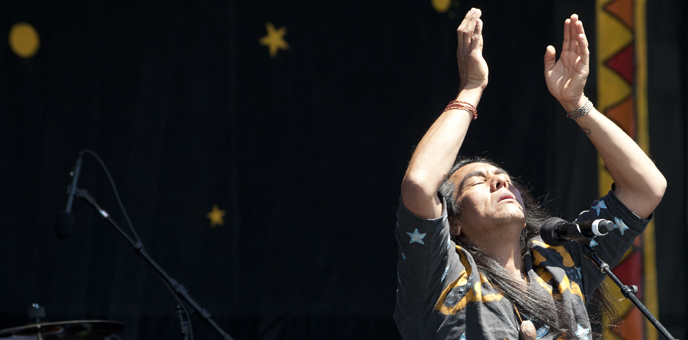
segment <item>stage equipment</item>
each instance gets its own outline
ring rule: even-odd
[[[563,244],[568,240],[572,240],[577,242],[582,246],[585,256],[597,266],[600,270],[608,275],[620,288],[622,294],[634,304],[666,339],[675,340],[671,335],[642,303],[636,296],[638,289],[634,286],[628,286],[622,283],[614,274],[611,270],[609,265],[600,259],[597,255],[596,251],[592,248],[596,243],[593,239],[597,236],[604,236],[615,226],[612,222],[600,219],[600,220],[571,223],[559,218],[554,217],[545,221],[541,229],[541,237],[548,245],[559,246]]]
[[[196,312],[220,334],[224,340],[233,340],[233,338],[222,329],[212,318],[210,313],[199,305],[188,293],[187,289],[166,273],[147,253],[131,222],[121,201],[113,179],[104,163],[96,153],[90,150],[82,150],[78,155],[80,160],[84,154],[89,154],[96,158],[107,175],[123,215],[129,226],[134,237],[131,237],[111,218],[109,213],[99,206],[95,199],[85,190],[76,187],[76,180],[73,175],[73,187],[68,188],[68,190],[74,190],[76,197],[80,198],[89,204],[127,240],[132,246],[134,251],[146,260],[158,273],[162,278],[164,283],[178,303],[177,310],[181,324],[181,333],[185,340],[193,340],[193,331],[191,326],[190,318],[193,314],[188,312],[187,306],[189,306]]]
[[[76,321],[48,322],[29,324],[22,326],[0,330],[0,339],[15,340],[37,340],[41,339],[46,340],[101,340],[124,329],[125,325],[121,322],[101,320],[78,320]]]
[[[585,252],[585,256],[594,263],[601,271],[605,273],[619,286],[621,291],[624,296],[633,302],[633,303],[653,325],[665,339],[674,340],[675,339],[652,314],[636,296],[638,290],[636,286],[628,286],[622,283],[614,274],[611,270],[608,264],[603,261],[598,257],[596,252],[588,245],[582,245]]]
[[[573,240],[588,245],[595,236],[605,236],[608,232],[614,228],[614,223],[610,221],[602,219],[598,219],[589,221],[577,221],[572,223],[556,217],[553,217],[546,220],[543,224],[540,230],[541,237],[546,244],[554,246],[559,246],[563,244],[568,240]]]
[[[77,184],[81,169],[82,161],[82,156],[80,153],[73,170],[70,174],[72,178],[71,184],[67,187],[67,198],[65,210],[59,213],[55,226],[55,233],[59,238],[64,239],[68,237],[72,232],[75,221],[74,216],[71,212],[73,201],[77,188]]]

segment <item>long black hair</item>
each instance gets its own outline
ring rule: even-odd
[[[497,290],[501,293],[523,314],[528,315],[549,327],[549,333],[554,335],[554,339],[563,334],[571,337],[574,333],[568,320],[572,320],[572,311],[564,308],[541,289],[533,289],[530,282],[525,290],[522,282],[516,280],[494,259],[483,252],[460,234],[451,236],[453,241],[471,254],[479,270]],[[546,219],[550,217],[546,210],[535,200],[527,186],[519,180],[512,178],[513,185],[520,191],[523,200],[526,217],[526,226],[522,231],[520,236],[521,256],[531,253],[533,246],[533,240],[539,235],[540,227]],[[452,174],[460,168],[468,164],[478,162],[485,163],[501,169],[499,165],[489,159],[481,157],[459,157],[439,189],[446,202],[449,221],[454,221],[461,212],[461,208],[457,199],[457,183],[450,180]],[[616,311],[605,285],[600,285],[594,294],[599,306],[590,323],[601,325],[599,313],[604,312],[614,315]],[[595,332],[594,337],[602,337],[599,333]]]

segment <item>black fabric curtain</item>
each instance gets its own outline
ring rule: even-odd
[[[48,321],[99,319],[126,323],[121,339],[176,338],[179,326],[173,298],[154,272],[119,234],[82,201],[74,202],[75,227],[70,237],[61,241],[54,236],[55,218],[64,205],[70,170],[82,148],[96,151],[108,165],[127,211],[149,254],[237,339],[399,339],[392,317],[396,285],[396,246],[393,234],[400,182],[416,142],[456,93],[455,30],[469,7],[480,7],[484,14],[485,57],[490,67],[490,83],[479,106],[479,119],[472,124],[462,154],[488,155],[531,186],[552,213],[571,220],[597,196],[596,151],[545,88],[542,60],[547,44],[560,48],[562,22],[572,11],[580,14],[589,32],[594,32],[594,1],[476,2],[453,1],[446,12],[437,11],[430,1],[268,2],[242,1],[93,1],[4,1],[0,6],[0,27],[5,37],[14,23],[29,22],[41,37],[37,55],[24,59],[13,53],[6,39],[0,57],[0,273],[0,329],[27,325],[26,310],[32,302],[46,307]],[[648,7],[652,155],[671,185],[656,214],[660,318],[676,337],[685,337],[685,287],[687,121],[686,117],[686,24],[678,19],[687,12],[684,2],[673,0]],[[88,190],[121,226],[127,227],[106,176],[95,159],[86,154],[78,187]],[[283,33],[289,49],[279,49],[273,58],[260,40],[268,34],[267,23]],[[192,318],[196,338],[220,338],[197,315]],[[224,211],[223,224],[212,226],[207,215],[215,206]],[[594,99],[596,82],[592,78],[585,92]]]

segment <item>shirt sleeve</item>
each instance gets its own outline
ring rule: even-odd
[[[404,207],[400,200],[397,215],[397,223],[395,233],[398,246],[397,283],[397,306],[395,312],[395,318],[400,327],[407,323],[412,327],[426,319],[433,310],[437,300],[448,281],[463,269],[455,249],[455,244],[450,238],[446,206],[446,202],[442,200],[443,208],[441,216],[434,219],[424,219],[417,216]]]
[[[614,223],[614,229],[604,236],[598,236],[594,238],[596,245],[592,244],[592,249],[596,251],[600,259],[609,264],[611,268],[618,264],[626,252],[652,219],[651,215],[647,220],[639,217],[624,205],[615,195],[612,188],[608,194],[593,202],[590,209],[581,212],[576,221],[586,221],[598,219],[605,219]],[[591,261],[585,257],[582,247],[578,242],[570,241],[565,244],[577,265],[581,268],[581,272],[584,294],[589,297],[604,279],[606,275]]]

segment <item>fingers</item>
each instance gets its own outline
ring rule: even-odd
[[[562,52],[570,51],[580,55],[589,55],[588,44],[587,37],[586,37],[582,22],[579,18],[577,14],[572,14],[571,17],[565,20],[564,29],[564,40],[562,48]]]
[[[462,27],[465,23],[466,24],[467,30],[473,32],[475,28],[476,22],[480,18],[482,14],[481,10],[476,8],[472,8],[472,9],[468,11],[461,25]]]
[[[576,23],[576,35],[585,34],[584,28],[583,27],[582,20],[578,19],[576,15],[577,20]]]
[[[578,34],[577,35],[577,39],[578,49],[581,51],[578,53],[579,57],[576,63],[580,63],[576,68],[584,68],[588,66],[590,61],[590,57],[589,46],[586,35],[585,35],[581,21],[578,21],[577,30]]]
[[[569,32],[571,35],[571,50],[578,54],[582,53],[581,46],[578,42],[578,26],[582,27],[582,23],[578,19],[578,14],[571,14],[569,26]]]
[[[571,48],[570,43],[571,45],[570,24],[571,20],[566,18],[564,26],[564,33],[563,38],[564,38],[562,46],[562,52],[569,51]]]
[[[471,49],[473,49],[478,48],[481,52],[483,47],[482,31],[483,23],[481,19],[477,19],[476,21],[476,25],[475,29],[471,43]]]
[[[587,37],[584,30],[582,21],[578,20],[576,23],[576,35],[577,43],[580,49],[580,53],[584,55],[589,55],[589,53]]]
[[[570,51],[573,51],[577,53],[580,53],[578,42],[578,36],[576,27],[577,27],[578,22],[578,18],[577,14],[572,14],[568,21],[568,29],[570,45]]]
[[[481,19],[477,18],[474,32],[475,35],[482,35],[483,25],[483,23]],[[478,17],[480,16],[479,14]],[[479,9],[478,11],[480,11]]]
[[[469,11],[468,11],[464,19],[460,25],[457,30],[457,35],[459,42],[460,46],[463,44],[470,46],[474,39],[473,35],[478,35],[479,37],[482,33],[482,21],[480,20],[481,12],[479,9],[473,8]]]
[[[480,18],[482,13],[479,9],[473,8],[467,14],[457,30],[458,45],[456,54],[460,81],[460,89],[473,88],[479,88],[484,89],[487,84],[488,72],[488,67],[482,55],[483,43],[483,38],[482,34],[483,28],[483,22]]]
[[[555,66],[556,62],[556,51],[554,47],[550,45],[546,47],[546,52],[544,56],[544,62],[545,72],[546,74]]]

